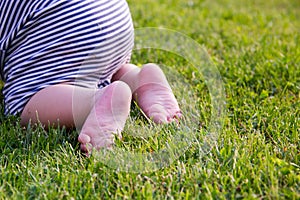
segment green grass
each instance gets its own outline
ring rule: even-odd
[[[125,172],[114,163],[102,162],[103,158],[95,155],[89,158],[82,156],[78,148],[76,131],[67,131],[63,127],[46,131],[40,127],[21,128],[18,124],[19,118],[0,115],[0,199],[94,199],[105,198],[130,199],[300,199],[300,47],[300,2],[296,0],[249,1],[219,0],[208,1],[150,0],[129,0],[135,27],[163,27],[175,30],[185,34],[204,46],[221,74],[226,92],[226,114],[223,127],[214,147],[204,155],[201,151],[202,141],[206,134],[212,114],[211,98],[203,76],[194,70],[193,66],[186,60],[174,54],[160,50],[143,50],[135,51],[132,58],[133,63],[154,62],[166,67],[168,74],[177,74],[170,79],[181,106],[186,113],[186,120],[197,127],[193,129],[193,140],[188,142],[187,149],[177,145],[179,150],[187,150],[173,157],[172,163],[158,170],[139,173]],[[168,144],[172,144],[173,136],[180,132],[176,126],[156,127],[146,121],[134,105],[130,118],[123,134],[125,140],[116,142],[120,155],[127,152],[146,153],[150,155],[161,150]],[[145,170],[150,170],[152,166],[143,166]]]

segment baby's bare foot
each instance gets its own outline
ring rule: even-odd
[[[139,84],[138,88],[134,91],[134,97],[140,107],[148,118],[152,119],[156,123],[167,123],[171,122],[176,121],[181,117],[181,112],[177,101],[162,70],[158,66],[154,64],[148,64],[143,67],[139,73]]]
[[[85,152],[90,153],[93,148],[98,149],[103,148],[110,148],[113,144],[115,135],[121,138],[121,132],[123,129],[130,110],[131,96],[131,91],[129,87],[124,83],[119,81],[113,83],[105,88],[103,93],[97,98],[96,102],[85,122],[79,135],[78,140],[81,144],[81,149]]]

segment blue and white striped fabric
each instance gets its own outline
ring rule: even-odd
[[[38,91],[48,86],[61,83],[79,85],[85,87],[94,88],[104,86],[109,83],[112,76],[119,68],[123,64],[129,62],[131,52],[133,47],[134,38],[133,24],[128,6],[126,0],[0,0],[0,66],[1,78],[5,83],[3,94],[5,98],[5,113],[14,115],[21,112],[30,98]]]

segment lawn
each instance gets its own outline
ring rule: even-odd
[[[46,131],[41,127],[19,127],[19,117],[3,117],[3,102],[0,117],[0,199],[199,199],[300,199],[300,28],[300,0],[257,0],[253,1],[217,0],[208,1],[150,0],[128,0],[137,32],[137,47],[132,56],[132,62],[138,64],[153,62],[159,64],[167,75],[184,113],[184,117],[179,125],[156,126],[146,120],[137,107],[133,104],[130,118],[123,133],[123,140],[116,141],[116,148],[111,152],[102,151],[87,158],[79,150],[76,131],[69,131],[62,127]],[[165,29],[156,29],[158,44],[173,48],[173,52],[162,48],[138,48],[143,41],[139,41],[139,33],[143,33],[142,39],[150,40],[152,45],[157,43],[150,37],[156,34],[146,34],[144,27],[159,27]],[[169,33],[170,38],[163,36],[165,32]],[[195,50],[196,46],[202,50]]]

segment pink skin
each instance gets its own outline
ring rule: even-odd
[[[103,147],[110,148],[114,141],[115,136],[121,137],[121,132],[123,129],[129,114],[130,105],[132,94],[134,99],[138,104],[147,117],[158,123],[167,123],[178,120],[181,116],[180,109],[165,76],[159,67],[153,64],[144,65],[141,69],[131,64],[127,64],[122,66],[119,70],[113,77],[113,83],[103,89],[97,90],[90,89],[64,84],[55,85],[44,89],[35,94],[26,105],[21,116],[21,123],[24,125],[30,121],[34,123],[40,122],[45,125],[52,124],[56,125],[59,118],[59,123],[68,127],[74,127],[75,125],[81,129],[78,139],[81,144],[82,151],[90,153],[93,148],[98,149]]]
[[[137,66],[130,64],[126,64],[112,77],[116,80],[120,80],[126,82],[130,87],[133,92],[133,97],[147,117],[154,121],[156,123],[168,123],[173,121],[177,121],[181,116],[181,112],[176,99],[166,78],[163,72],[157,65],[153,64],[145,64],[140,70]]]
[[[85,122],[83,126],[78,139],[81,144],[81,149],[85,152],[90,152],[92,149],[92,147],[98,149],[102,147],[110,148],[113,144],[114,139],[115,135],[121,138],[121,132],[125,125],[126,120],[129,116],[131,100],[131,91],[127,84],[120,82],[114,82],[106,88],[102,95],[96,100],[95,105],[92,109]]]

